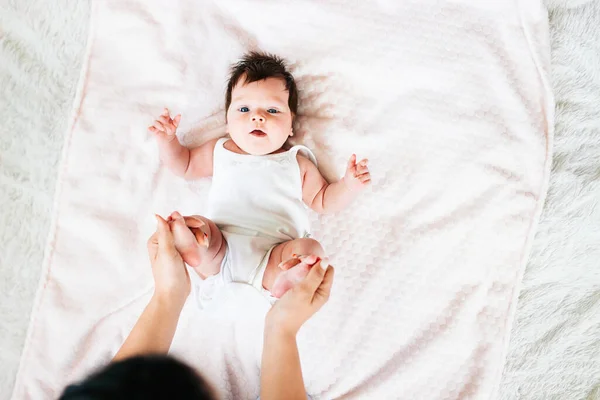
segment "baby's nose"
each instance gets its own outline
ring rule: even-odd
[[[265,118],[263,116],[256,114],[254,116],[253,114],[252,121],[255,122],[265,122]]]

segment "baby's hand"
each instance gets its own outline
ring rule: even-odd
[[[176,130],[179,124],[181,118],[180,114],[176,115],[175,118],[171,119],[169,111],[167,108],[165,108],[163,114],[160,115],[158,119],[154,121],[153,125],[148,128],[148,130],[156,135],[157,139],[161,139],[165,140],[169,142],[176,138]]]
[[[370,173],[367,166],[368,160],[366,159],[361,160],[359,163],[356,163],[356,156],[357,155],[353,154],[350,159],[348,163],[347,169],[345,175],[343,179],[346,186],[349,190],[353,192],[357,192],[363,190],[371,182],[371,178]]]

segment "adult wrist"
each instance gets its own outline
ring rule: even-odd
[[[155,292],[152,297],[151,302],[155,303],[157,307],[169,312],[174,313],[180,313],[184,305],[187,298],[180,295],[176,295],[165,293]]]
[[[264,333],[266,337],[272,337],[287,338],[295,340],[297,333],[299,329],[293,329],[285,326],[272,317],[269,317],[270,314],[267,314]]]

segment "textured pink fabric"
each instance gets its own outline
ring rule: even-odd
[[[52,231],[37,299],[14,393],[14,399],[54,398],[65,385],[113,357],[151,295],[152,281],[144,245],[154,226],[153,214],[178,210],[184,214],[202,213],[210,180],[185,184],[159,165],[156,145],[145,129],[164,106],[182,114],[180,136],[186,144],[196,144],[224,134],[224,90],[228,65],[248,49],[264,49],[288,58],[302,93],[297,124],[298,141],[313,149],[326,176],[339,177],[351,152],[369,158],[374,185],[346,212],[313,220],[314,234],[323,244],[337,270],[331,302],[300,331],[299,342],[307,391],[318,398],[488,399],[497,389],[519,284],[546,191],[552,140],[553,102],[548,83],[549,58],[547,16],[539,1],[489,2],[460,0],[388,1],[174,1],[108,0],[94,3],[88,58],[75,108],[72,128],[67,134]],[[225,398],[254,398],[258,393],[262,319],[269,306],[254,289],[242,287],[225,293],[212,312],[199,312],[190,297],[172,351],[199,368]]]

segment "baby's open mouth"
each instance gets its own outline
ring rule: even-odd
[[[251,130],[250,134],[257,137],[262,137],[266,136],[266,132],[265,134],[262,130],[256,129],[252,131]]]

